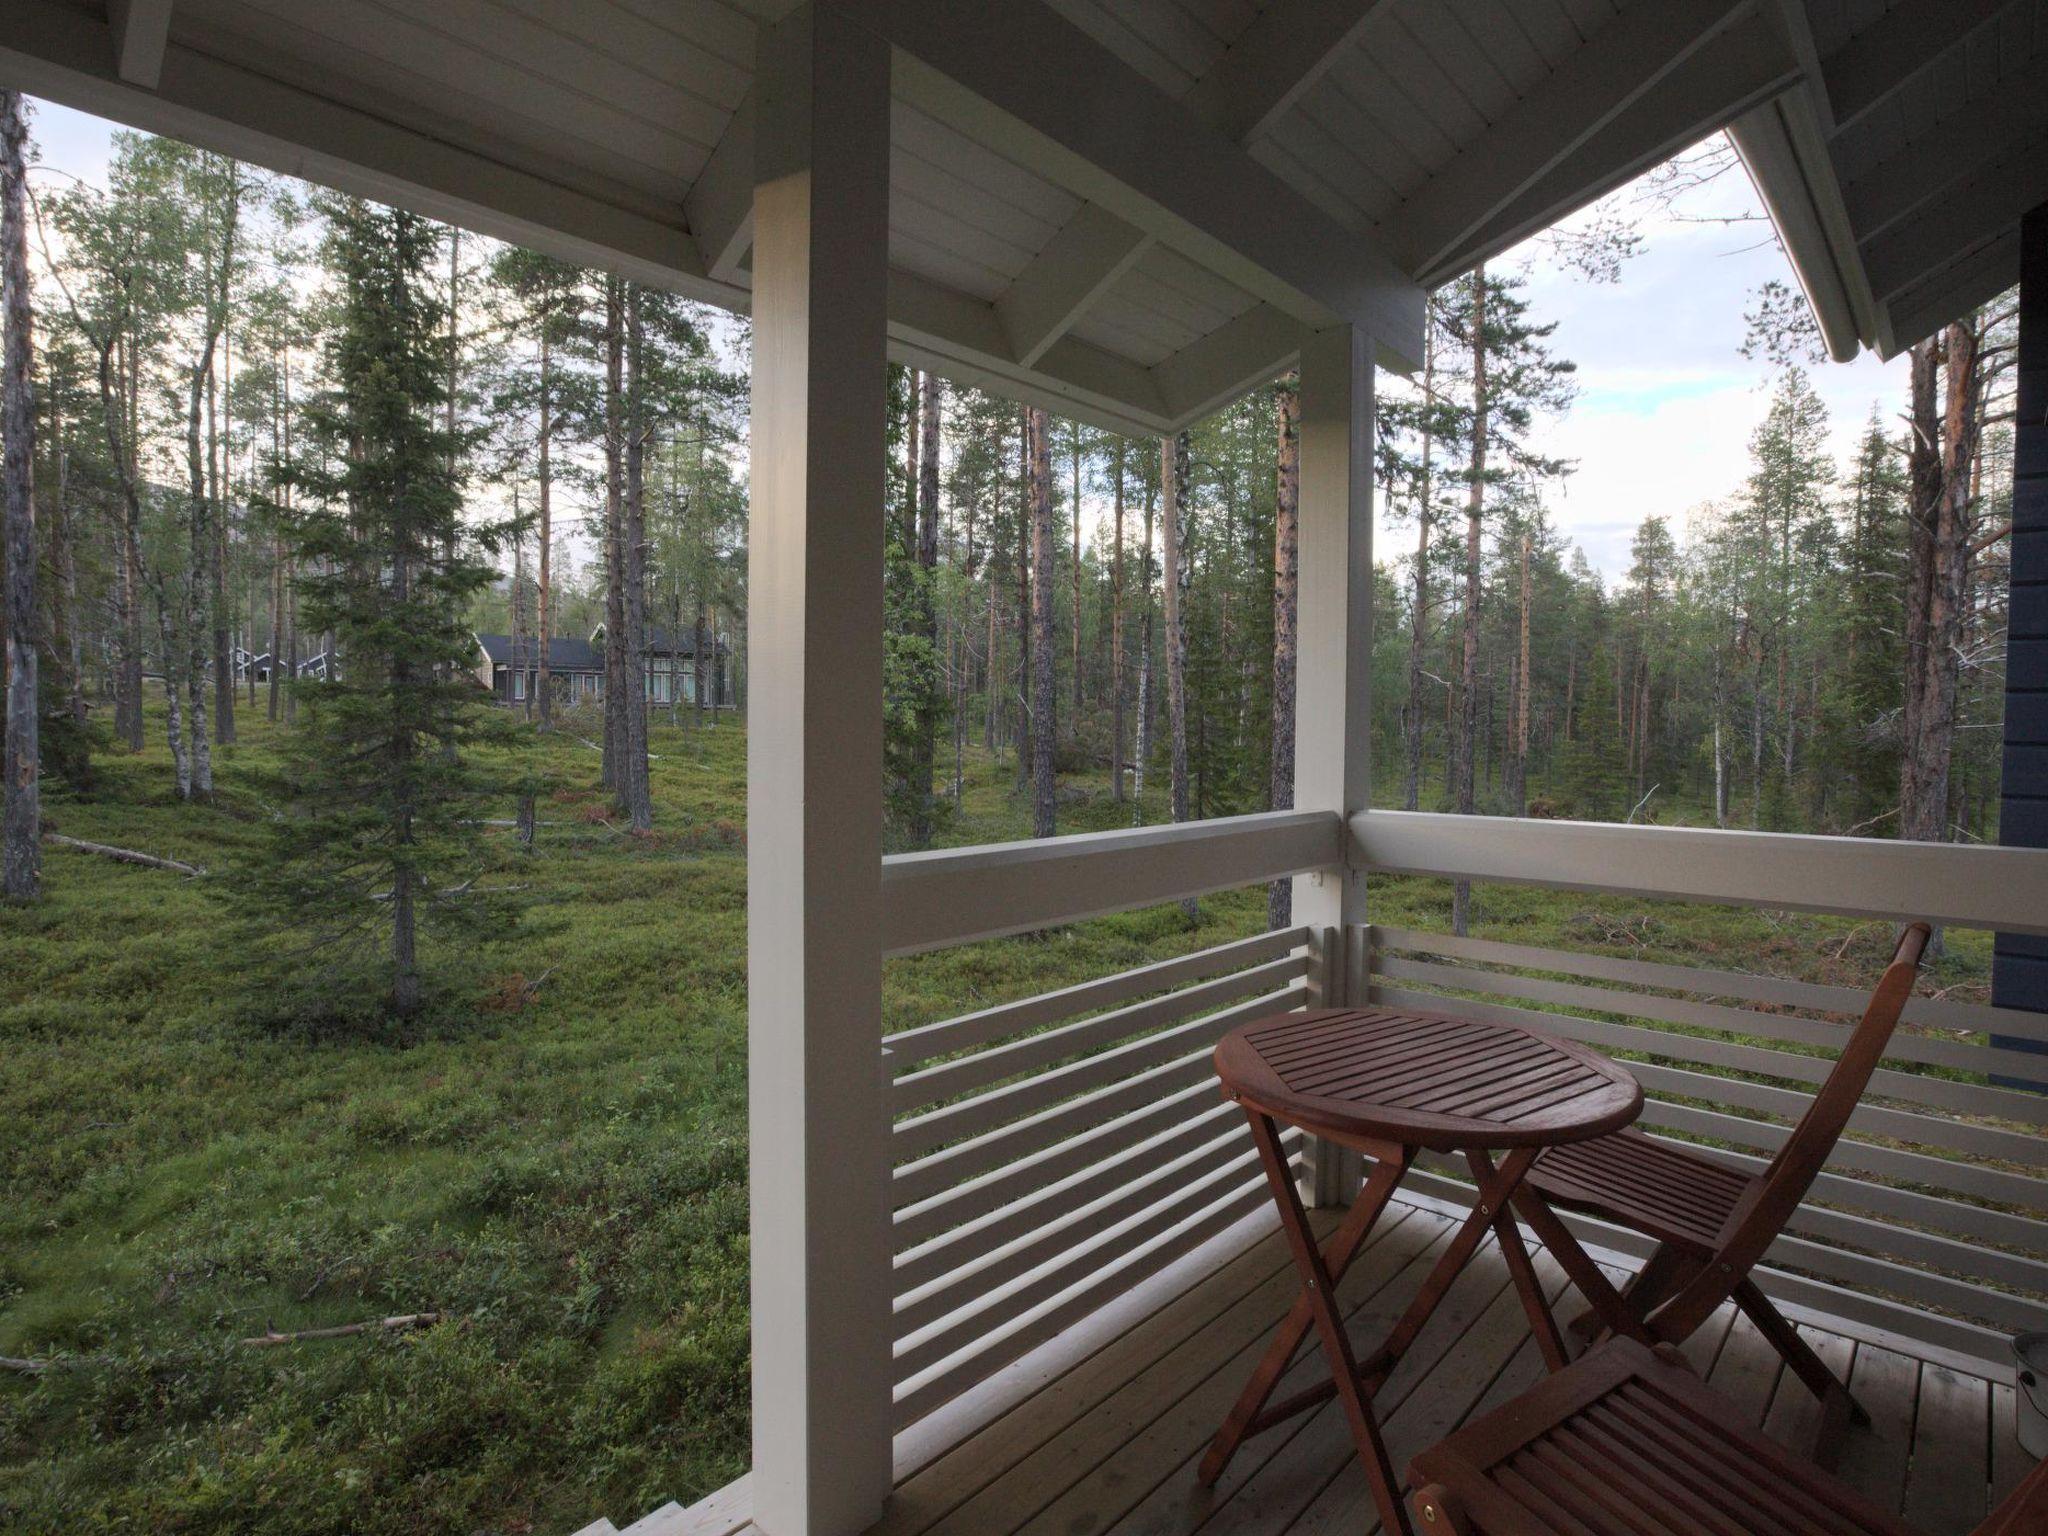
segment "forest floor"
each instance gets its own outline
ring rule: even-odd
[[[55,831],[205,865],[203,880],[50,847],[44,902],[0,914],[0,1355],[61,1362],[36,1375],[0,1370],[0,1530],[557,1533],[707,1492],[742,1471],[748,1434],[743,727],[653,729],[655,834],[631,839],[609,827],[589,722],[545,741],[552,793],[533,857],[496,834],[534,901],[527,933],[437,961],[444,980],[425,1021],[399,1035],[340,1038],[281,1027],[275,980],[295,963],[291,913],[258,935],[220,897],[263,827],[258,783],[276,738],[258,710],[242,711],[240,745],[217,750],[218,804],[177,803],[157,717],[142,756],[104,755],[92,794],[50,793]],[[1495,888],[1479,892],[1477,931],[1534,943],[1689,960],[1826,980],[1867,981],[1889,943],[1873,925]],[[1224,941],[1264,925],[1263,889],[1205,898],[1192,922],[1175,906],[889,963],[886,1026],[923,1022]],[[949,844],[1025,836],[1030,813],[1009,764],[974,754]],[[1448,925],[1447,886],[1376,881],[1375,917],[1418,927]],[[256,1349],[244,1337],[429,1311],[449,1320],[424,1328]],[[1104,782],[1074,777],[1062,783],[1063,832],[1128,824]],[[1989,945],[1958,934],[1943,981],[1979,996]]]

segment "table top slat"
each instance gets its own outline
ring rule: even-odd
[[[1555,1145],[1588,1140],[1627,1125],[1640,1113],[1643,1090],[1627,1070],[1583,1045],[1521,1027],[1436,1014],[1369,1008],[1296,1012],[1252,1021],[1233,1030],[1215,1048],[1215,1065],[1228,1097],[1335,1139],[1398,1142],[1442,1151]]]

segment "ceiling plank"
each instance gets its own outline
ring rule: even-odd
[[[1028,366],[1036,362],[1154,243],[1153,237],[1092,202],[1085,202],[996,302],[995,309],[1003,323],[1016,361]]]
[[[1298,355],[1308,331],[1298,321],[1268,304],[1251,308],[1151,369],[1167,413],[1178,423],[1200,419],[1284,371]]]
[[[1900,86],[1979,27],[2023,1],[2019,0],[1903,0],[1822,62],[1822,83],[1837,131],[1865,115]]]
[[[1401,367],[1420,363],[1423,294],[1371,237],[1342,225],[1039,0],[969,7],[942,0],[831,0],[862,20],[895,45],[897,92],[916,106],[1088,201],[1092,201],[1308,326],[1355,322]]]
[[[1741,19],[1754,16],[1752,0],[1659,0],[1632,5],[1603,27],[1426,183],[1387,221],[1406,250],[1411,270],[1433,269],[1496,214],[1551,171]],[[1741,60],[1728,60],[1732,89],[1740,91]]]
[[[1190,110],[1235,142],[1248,143],[1262,136],[1317,83],[1333,62],[1351,45],[1388,0],[1280,0],[1267,6],[1232,44],[1222,59],[1181,98]]]
[[[1885,302],[1947,265],[1957,253],[1968,252],[2001,236],[2034,207],[2048,200],[2048,158],[2041,155],[2036,144],[2028,143],[1963,175],[1940,194],[1926,217],[1904,222],[1861,247],[1864,266],[1874,293]]]
[[[716,280],[736,282],[742,262],[753,243],[754,211],[754,146],[757,93],[750,86],[684,201],[685,218],[705,271]]]
[[[1989,160],[2008,154],[2023,143],[2034,142],[2037,154],[2048,154],[2041,140],[2048,131],[2048,56],[2043,56],[2011,78],[1999,82],[1992,99],[1956,113],[1842,189],[1844,201],[1859,239],[1868,241],[1938,198],[1959,176],[1975,172]]]
[[[168,41],[172,0],[107,0],[116,72],[122,80],[154,91],[159,84]]]
[[[1434,287],[1541,230],[1784,91],[1800,77],[1797,63],[1782,35],[1765,16],[1754,14],[1718,32],[1664,77],[1659,89],[1638,97],[1526,188],[1475,232],[1419,272],[1421,282]]]
[[[1892,358],[1954,320],[1997,296],[2016,281],[2019,272],[2021,235],[2015,226],[1974,252],[1934,274],[1884,307],[1880,351],[1885,358]]]

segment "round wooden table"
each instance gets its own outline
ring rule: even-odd
[[[1296,1012],[1258,1019],[1229,1033],[1213,1056],[1225,1095],[1245,1108],[1303,1288],[1201,1463],[1200,1480],[1212,1485],[1244,1438],[1338,1396],[1388,1533],[1411,1530],[1371,1401],[1490,1229],[1496,1237],[1547,1363],[1554,1370],[1566,1363],[1563,1342],[1534,1273],[1511,1207],[1540,1203],[1522,1180],[1543,1149],[1609,1134],[1640,1114],[1642,1088],[1626,1069],[1578,1044],[1523,1028],[1438,1014],[1369,1008]],[[1478,1186],[1473,1209],[1391,1333],[1362,1361],[1354,1352],[1335,1303],[1335,1289],[1418,1153],[1462,1153]],[[1372,1157],[1375,1163],[1352,1208],[1324,1245],[1316,1243],[1281,1144],[1278,1121]],[[1268,1401],[1311,1326],[1319,1335],[1332,1380],[1268,1407]]]

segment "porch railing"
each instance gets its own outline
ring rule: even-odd
[[[895,1407],[899,1426],[932,1411],[1261,1208],[1264,1188],[1236,1114],[1216,1096],[1207,1055],[1214,1040],[1243,1018],[1354,997],[1531,1022],[1625,1057],[1649,1090],[1645,1129],[1707,1143],[1733,1165],[1754,1168],[1782,1139],[1862,1002],[1856,990],[1383,926],[1272,932],[893,1035],[884,1041],[892,1147]],[[1335,866],[1631,895],[2048,932],[2048,855],[2030,851],[1373,812],[1351,819],[1307,811],[888,859],[883,924],[892,953],[934,949]],[[1981,1043],[1981,1032],[2048,1041],[2048,1017],[1921,999],[1800,1220],[1772,1254],[1767,1286],[1788,1301],[1989,1359],[2005,1331],[2048,1326],[2048,1098],[1987,1085],[1991,1073],[2039,1074],[2043,1059]],[[1422,1187],[1456,1200],[1464,1186],[1425,1172]],[[1627,1236],[1595,1226],[1594,1239],[1628,1252]]]

